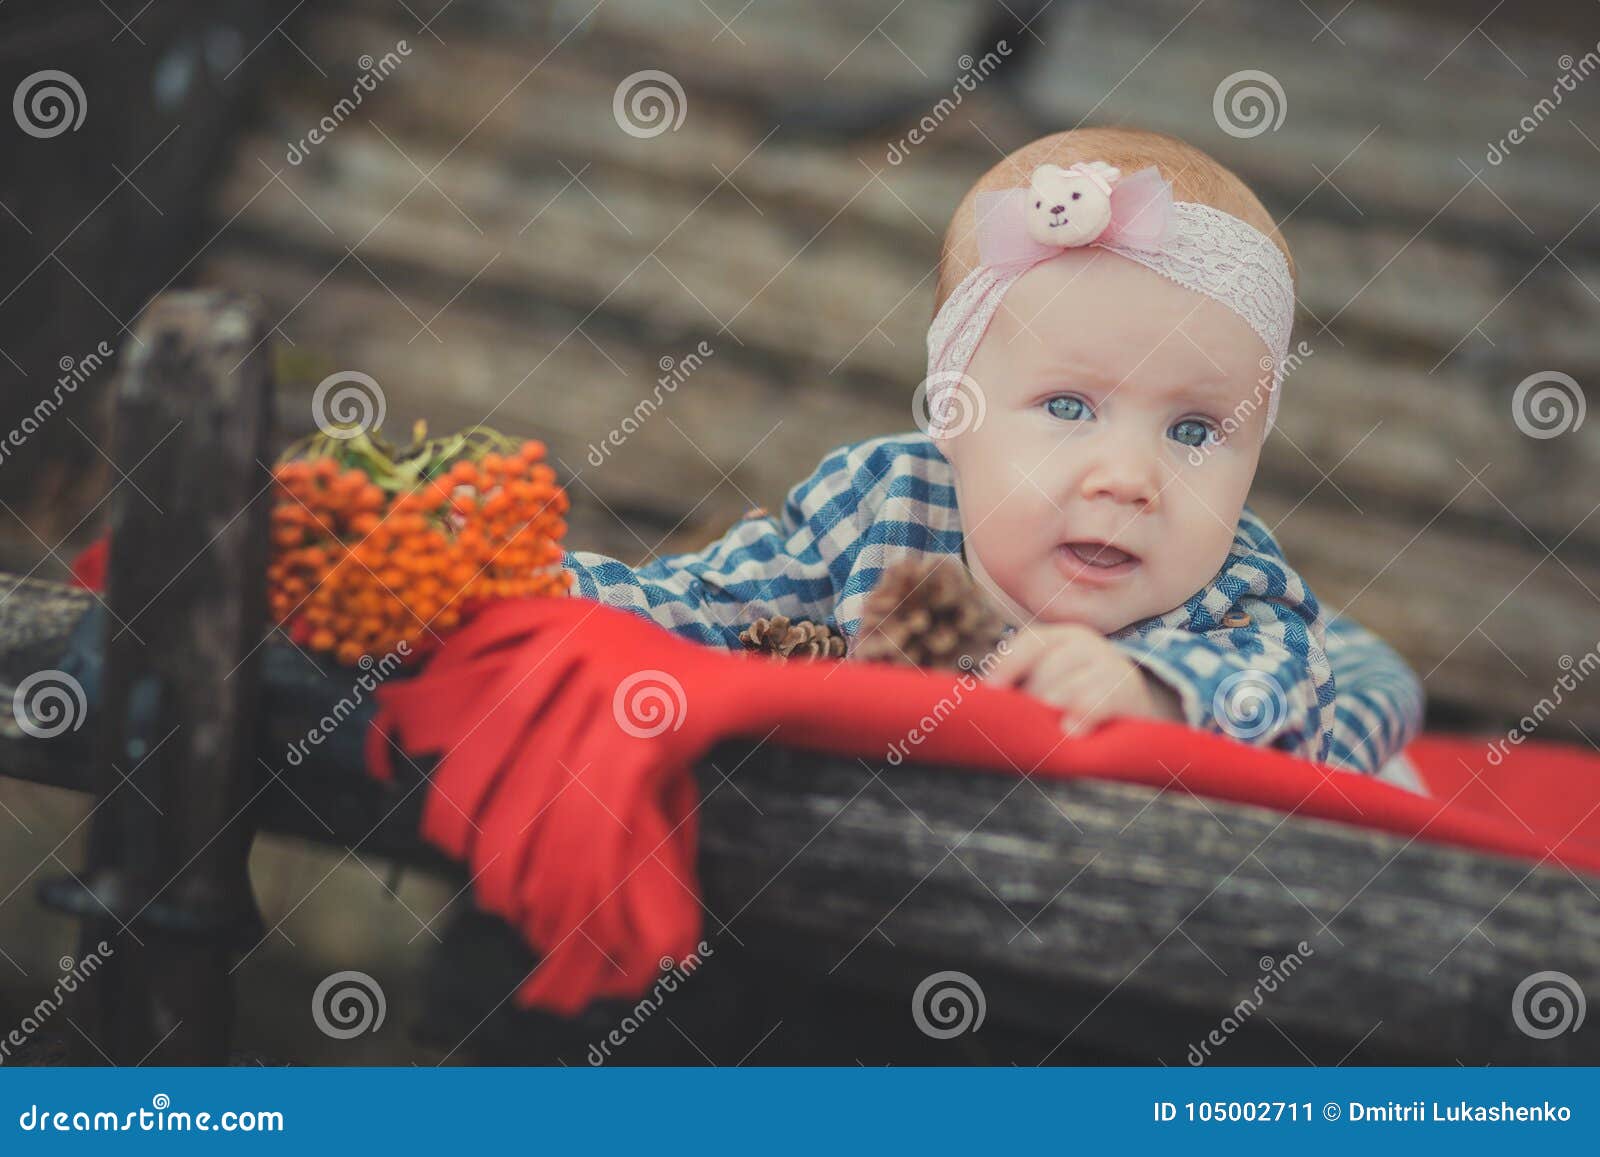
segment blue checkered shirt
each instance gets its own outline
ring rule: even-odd
[[[598,553],[567,551],[562,564],[576,575],[573,594],[638,613],[695,642],[740,650],[739,631],[757,617],[777,615],[833,624],[853,647],[865,599],[886,568],[908,558],[961,554],[963,541],[952,468],[930,437],[917,433],[881,437],[837,448],[789,492],[779,514],[754,510],[709,546],[631,567]],[[1402,659],[1376,636],[1348,618],[1327,621],[1315,596],[1291,567],[1265,524],[1246,506],[1226,561],[1212,581],[1175,609],[1116,631],[1109,639],[1178,694],[1187,724],[1348,770],[1373,774],[1420,731],[1423,701],[1420,683]]]

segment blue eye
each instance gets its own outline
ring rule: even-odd
[[[1093,416],[1084,400],[1073,395],[1058,395],[1046,400],[1045,407],[1052,416],[1065,421],[1077,421],[1087,419]]]
[[[1167,432],[1174,440],[1182,444],[1193,447],[1201,446],[1213,437],[1214,431],[1210,424],[1198,419],[1184,419],[1174,424]]]

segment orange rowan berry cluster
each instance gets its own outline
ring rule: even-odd
[[[271,613],[295,641],[350,665],[451,630],[473,604],[489,599],[566,594],[573,577],[560,567],[568,499],[537,440],[515,444],[490,430],[433,442],[397,455],[378,439],[363,434],[347,442],[313,437],[310,457],[292,457],[276,466],[277,498],[272,514],[272,559],[268,576]]]

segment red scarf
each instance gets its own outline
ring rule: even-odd
[[[394,753],[440,756],[423,812],[422,836],[471,870],[479,906],[517,926],[543,961],[517,991],[516,1004],[572,1013],[599,997],[636,997],[659,975],[664,959],[682,960],[700,940],[694,764],[722,739],[746,737],[884,762],[897,742],[909,761],[1059,779],[1086,777],[1168,786],[1174,782],[1191,793],[1371,827],[1401,835],[1600,872],[1600,757],[1552,743],[1523,743],[1492,768],[1482,740],[1426,738],[1408,748],[1436,799],[1171,723],[1117,719],[1084,738],[1064,739],[1057,709],[1019,690],[984,686],[974,676],[837,660],[781,663],[696,645],[628,612],[576,597],[493,603],[451,636],[414,678],[392,682],[378,691],[379,714],[367,739],[370,774],[389,781]],[[931,730],[925,718],[937,703],[960,703]]]

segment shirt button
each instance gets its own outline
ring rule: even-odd
[[[1228,613],[1222,620],[1222,625],[1231,628],[1245,627],[1251,624],[1251,617],[1248,613],[1241,610],[1236,610]]]

